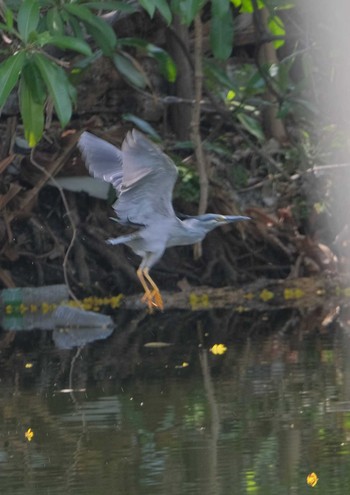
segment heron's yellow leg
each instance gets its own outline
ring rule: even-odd
[[[152,301],[155,306],[161,310],[165,309],[164,308],[164,305],[162,297],[159,288],[149,274],[149,270],[147,267],[143,269],[143,274],[146,279],[154,290],[151,293],[152,297]]]
[[[136,273],[141,283],[145,293],[141,300],[146,303],[147,303],[148,307],[150,313],[154,312],[153,311],[154,306],[157,306],[155,302],[154,300],[153,302],[153,292],[148,286],[144,276],[144,272],[145,271],[140,268],[139,268]]]

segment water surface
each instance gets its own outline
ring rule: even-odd
[[[172,494],[207,495],[232,494],[297,494],[311,491],[331,495],[348,493],[350,484],[350,338],[346,325],[300,333],[297,324],[293,332],[276,331],[258,335],[246,331],[255,324],[245,317],[243,326],[224,338],[221,328],[204,328],[191,322],[184,335],[185,323],[174,318],[169,323],[171,330],[162,327],[158,332],[116,329],[106,340],[89,344],[82,348],[64,349],[55,347],[51,332],[4,333],[1,343],[0,422],[0,491],[1,495],[94,494],[143,495]],[[228,350],[220,356],[209,351],[213,343],[224,343]],[[307,487],[306,476],[313,471],[320,478],[315,488]],[[35,435],[30,441],[24,436],[30,427]],[[161,347],[160,341],[174,345]]]

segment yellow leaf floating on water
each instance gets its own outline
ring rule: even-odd
[[[210,352],[211,352],[215,355],[221,355],[225,353],[227,351],[227,347],[223,344],[215,344],[210,348]]]
[[[30,442],[32,439],[34,435],[34,433],[31,428],[27,428],[29,429],[24,433],[26,434],[24,434],[26,439]]]
[[[274,298],[274,293],[266,289],[263,289],[260,294],[259,297],[265,302],[266,302]]]
[[[177,369],[184,368],[189,366],[189,363],[188,362],[184,362],[180,365],[176,365],[175,368]]]
[[[306,480],[308,485],[312,487],[315,487],[317,483],[319,478],[317,477],[316,473],[313,472],[308,475]]]

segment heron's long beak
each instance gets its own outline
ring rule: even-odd
[[[246,216],[223,216],[222,219],[223,222],[230,223],[241,221],[251,220],[251,218]]]

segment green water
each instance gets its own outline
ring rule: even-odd
[[[95,342],[82,349],[61,350],[54,346],[50,333],[3,334],[0,358],[0,495],[45,494],[123,495],[198,494],[223,495],[234,494],[275,495],[314,493],[332,495],[350,493],[350,337],[346,328],[334,327],[331,332],[300,334],[297,329],[290,334],[278,333],[269,336],[231,337],[224,342],[219,329],[210,329],[210,344],[205,341],[207,335],[194,328],[192,333],[168,347],[145,347],[146,343],[162,340],[170,341],[169,335],[160,334],[117,331],[103,342]],[[208,350],[213,343],[226,343],[228,350],[222,356],[215,356]],[[320,480],[313,489],[306,484],[306,476],[314,471]],[[24,436],[29,427],[35,435],[30,441]],[[175,317],[171,324],[173,331],[177,324]]]

